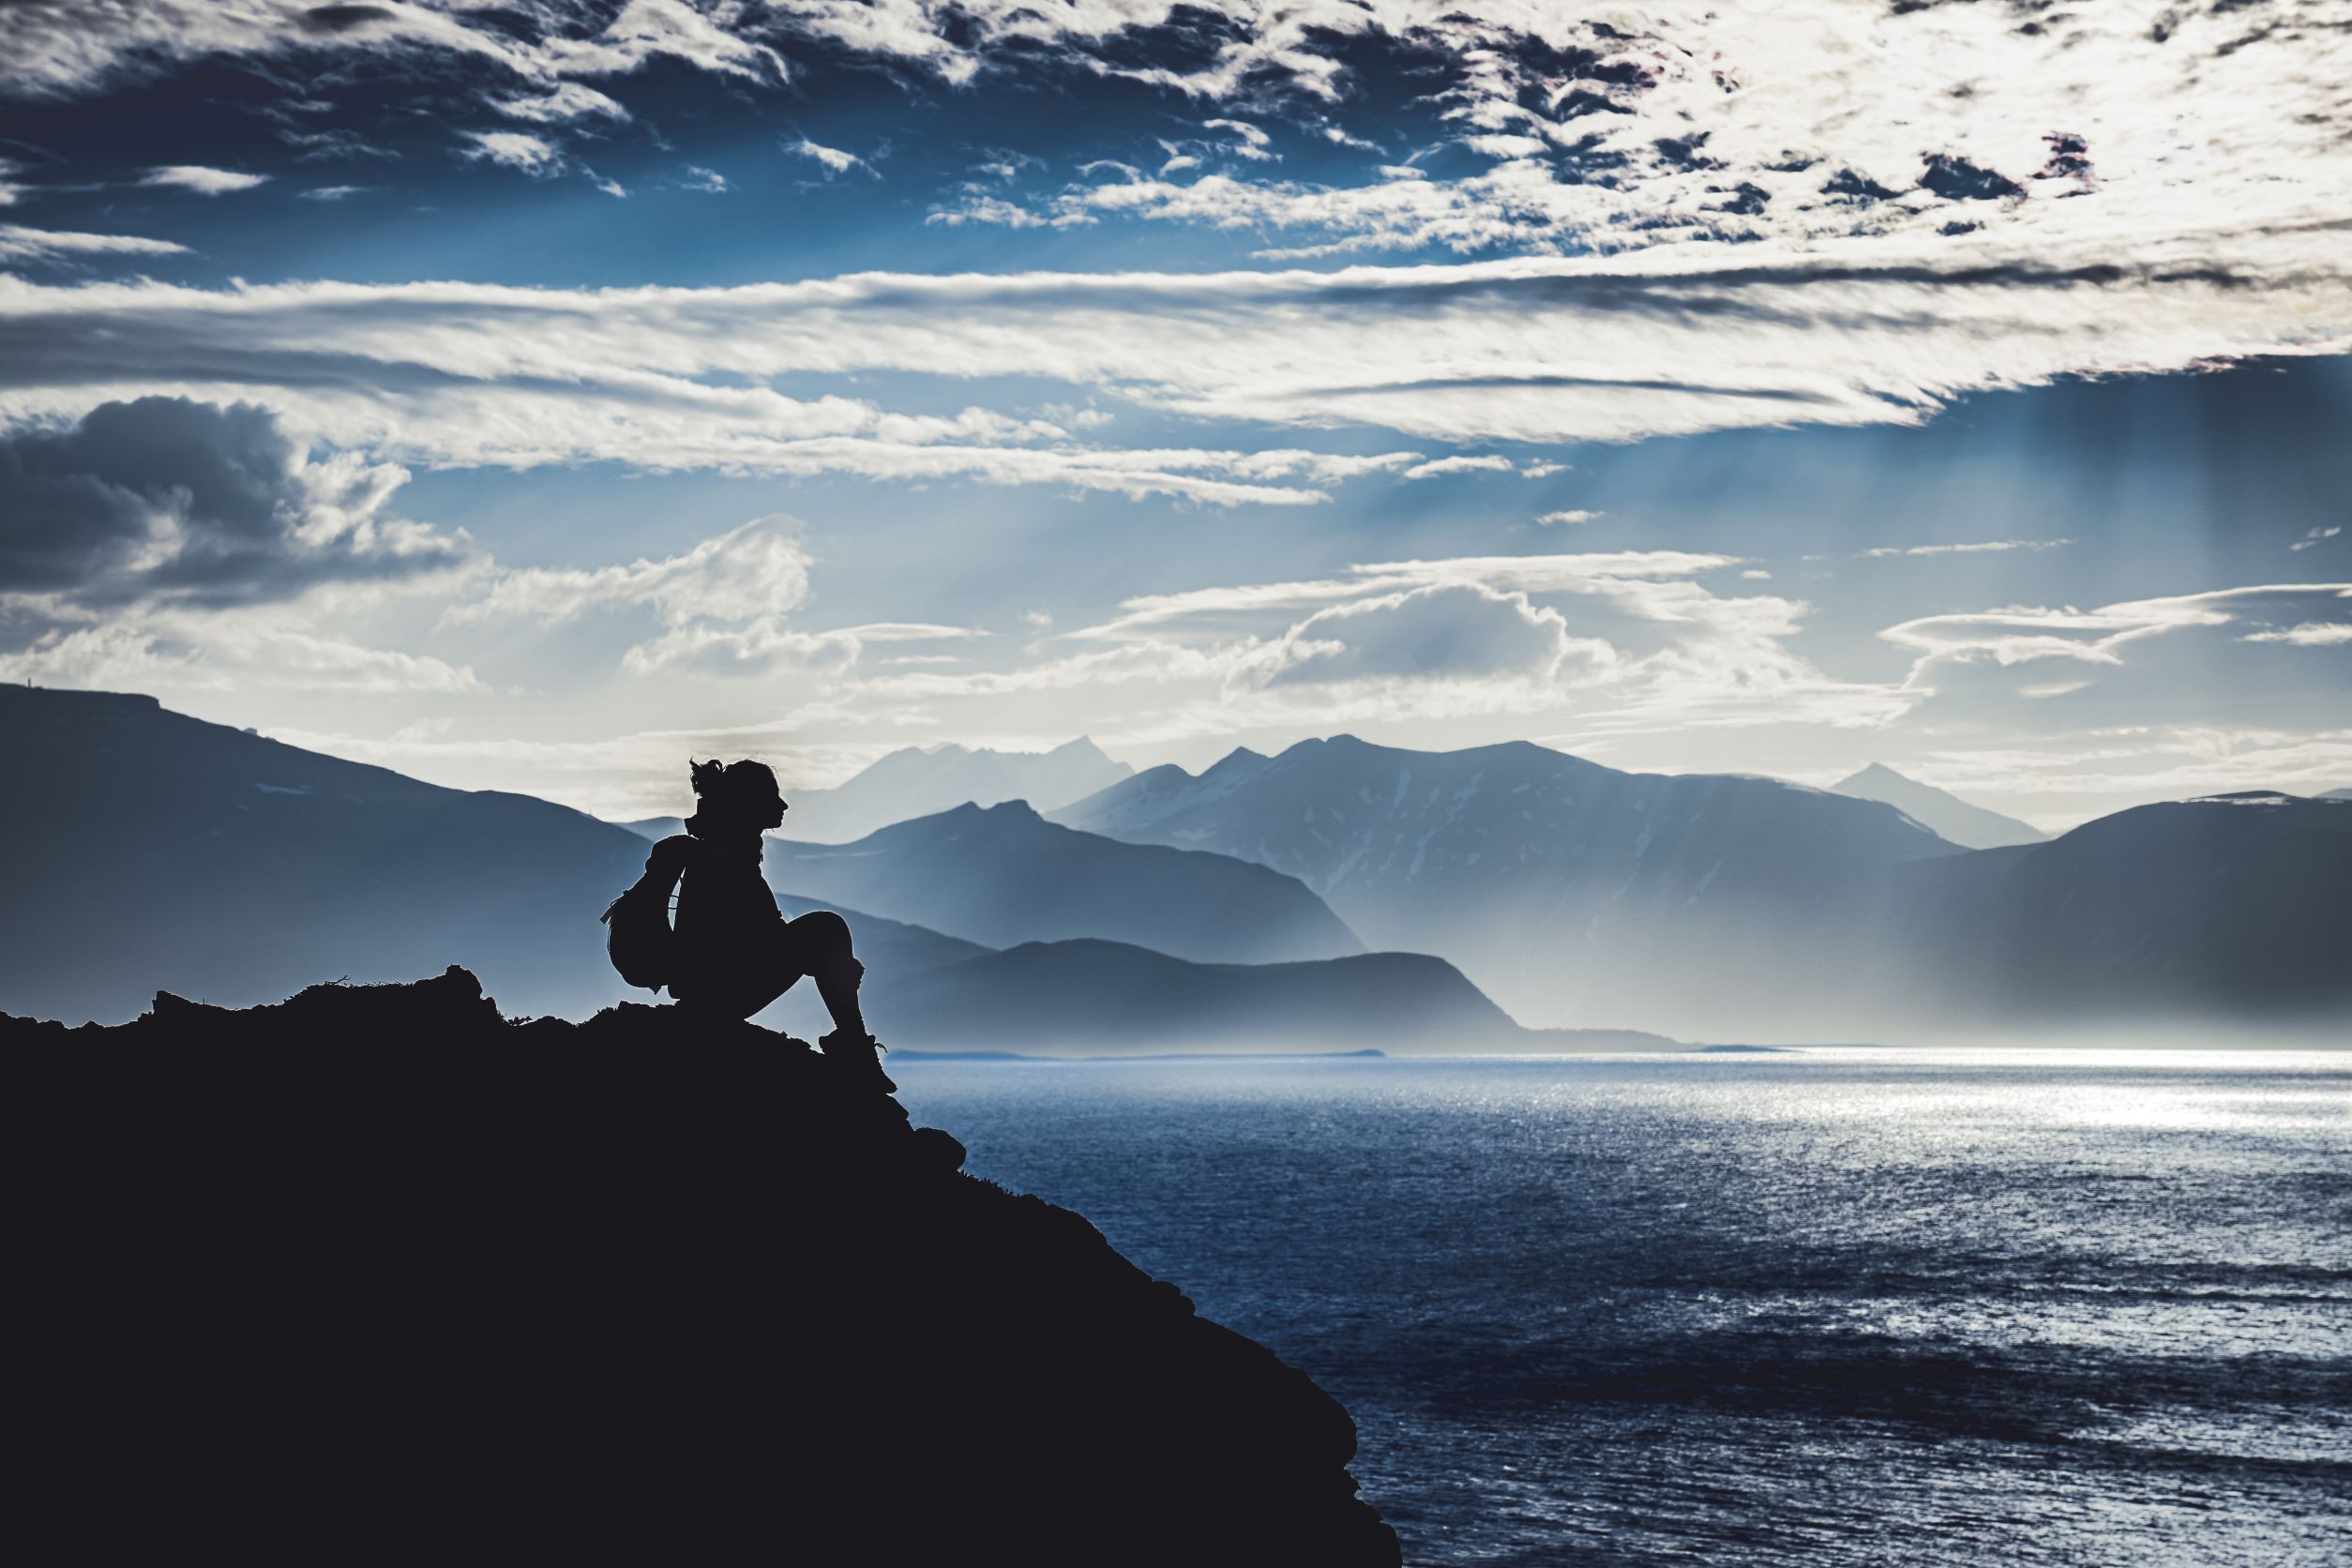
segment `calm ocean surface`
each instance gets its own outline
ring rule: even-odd
[[[1057,1064],[891,1063],[912,1112],[965,1140],[973,1171],[1083,1212],[1132,1259],[1183,1287],[1204,1313],[1268,1344],[1347,1404],[1362,1430],[1356,1476],[1421,1564],[2352,1564],[2352,1053],[1834,1050],[1770,1056]]]

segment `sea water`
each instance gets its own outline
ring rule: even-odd
[[[1422,1564],[2352,1564],[2352,1053],[1822,1049],[1768,1055],[1514,1059],[893,1063],[914,1118],[963,1138],[974,1172],[1082,1212],[1129,1258],[1312,1376],[1357,1418],[1360,1485]]]

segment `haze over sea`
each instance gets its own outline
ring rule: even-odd
[[[2315,1051],[1823,1049],[1754,1056],[893,1064],[916,1120],[956,1129],[977,1173],[1080,1211],[1143,1268],[1181,1283],[1203,1313],[1263,1342],[1345,1403],[1362,1431],[1355,1475],[1420,1563],[2340,1564],[2352,1551],[2352,1054]]]

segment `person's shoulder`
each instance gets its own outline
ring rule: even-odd
[[[667,866],[682,865],[691,858],[699,845],[699,841],[690,835],[681,833],[654,841],[649,855],[649,865]]]

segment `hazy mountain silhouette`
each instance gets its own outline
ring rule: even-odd
[[[1024,799],[1042,811],[1067,804],[1128,777],[1135,770],[1104,755],[1089,739],[1080,738],[1044,753],[1007,752],[954,746],[905,748],[887,754],[837,788],[785,790],[792,807],[782,831],[785,837],[803,842],[841,843],[854,840],[893,823],[940,813],[966,804],[988,806]]]
[[[1188,963],[1142,947],[1094,940],[1028,943],[927,971],[894,987],[887,1003],[909,1036],[932,1041],[958,1038],[973,1048],[1106,1054],[1222,1046],[1235,1049],[1534,1050],[1560,1044],[1521,1028],[1443,959],[1393,952],[1261,966]]]
[[[0,687],[0,808],[12,823],[0,903],[11,937],[0,946],[0,1008],[70,1020],[133,1017],[158,988],[231,1004],[279,995],[323,973],[374,981],[463,963],[504,981],[515,1007],[578,1017],[623,997],[656,1000],[623,985],[605,958],[596,912],[641,872],[648,844],[636,834],[531,797],[449,790],[169,712],[146,696]],[[909,825],[857,866],[874,889],[1016,936],[1141,935],[1206,950],[1282,958],[1362,952],[1343,925],[1297,883],[1241,862],[1109,842],[1043,823],[1024,807],[1006,807]],[[967,1018],[902,988],[913,975],[989,955],[993,946],[888,916],[792,878],[799,847],[772,843],[768,871],[787,917],[827,907],[846,915],[868,972],[867,997],[877,1031],[891,1044],[953,1047]],[[1085,1050],[1192,1046],[1162,1009],[1237,984],[1168,958],[1156,987],[1120,993],[1088,967],[1086,947],[1065,942],[1019,963],[965,973],[951,989],[974,1012],[1012,1013],[1039,1005],[1023,988],[1048,985],[1102,1033]],[[1330,987],[1314,964],[1289,964],[1238,984],[1268,1012],[1288,1018],[1328,1004],[1328,1033],[1382,1030],[1380,1014],[1476,1019],[1492,1004],[1458,996],[1459,976],[1404,954],[1367,956],[1349,988]],[[790,992],[776,1015],[811,1030],[821,1026],[812,988]],[[1220,1002],[1184,1002],[1181,1016],[1222,1018]],[[1425,1005],[1403,994],[1424,982],[1439,989]],[[822,882],[850,883],[837,864]]]
[[[1889,950],[1904,967],[1890,988],[1929,1019],[2148,1018],[2289,1021],[2352,1011],[2352,803],[2255,792],[2133,807],[2076,828],[2044,844],[1989,851],[1908,866],[1897,876]]]
[[[2322,792],[2314,798],[2333,801],[2352,800],[2352,786]]]
[[[1971,804],[1937,788],[1911,779],[1882,764],[1873,763],[1833,786],[1836,793],[1890,804],[1954,845],[1971,849],[1986,849],[2047,841],[2049,835],[2020,821]]]
[[[586,1011],[627,994],[599,949],[595,913],[641,869],[645,845],[633,835],[573,810],[523,795],[453,791],[169,712],[146,696],[0,686],[0,821],[13,822],[0,897],[8,940],[0,943],[0,1004],[23,1014],[115,1020],[135,1015],[158,987],[233,1004],[279,996],[326,974],[369,981],[432,972],[462,958],[490,979],[510,1005],[528,1011]]]
[[[10,1380],[10,1419],[38,1438],[12,1462],[16,1532],[92,1563],[149,1560],[158,1529],[249,1561],[1018,1563],[1045,1568],[1395,1568],[1398,1544],[1348,1476],[1356,1436],[1348,1413],[1309,1380],[1120,1257],[1083,1217],[961,1173],[962,1148],[793,1041],[745,1024],[696,1029],[675,1010],[625,1005],[584,1023],[505,1023],[468,973],[409,986],[315,988],[279,1006],[234,1014],[165,998],[133,1026],[78,1032],[0,1018],[0,1137],[38,1195],[10,1229],[10,1315],[28,1355]]]
[[[829,906],[852,922],[877,1033],[895,1045],[1110,1051],[1214,1046],[1422,1048],[1493,1037],[1512,1050],[1583,1048],[1496,1024],[1490,995],[1524,1022],[1636,1027],[1713,1039],[1901,1037],[1966,1026],[2148,1018],[2304,1018],[2352,1012],[2352,966],[2341,961],[2352,801],[2252,794],[2136,808],[2037,845],[1962,852],[1890,806],[1752,777],[1632,776],[1526,744],[1430,755],[1340,739],[1264,757],[1240,750],[1199,776],[1155,768],[1060,813],[1117,837],[1054,825],[1021,804],[960,807],[834,847],[768,840],[766,872],[788,916]],[[282,993],[323,973],[375,980],[465,962],[497,980],[515,1007],[579,1016],[629,993],[606,963],[595,914],[643,867],[643,837],[529,796],[448,790],[170,713],[143,696],[0,687],[0,812],[10,824],[0,1008],[69,1018],[131,1017],[155,986],[230,1003]],[[1367,955],[1339,913],[1383,949]]]
[[[1302,743],[1272,758],[1239,749],[1198,776],[1157,767],[1054,814],[1057,821],[1120,838],[1218,851],[1292,874],[1320,895],[1370,945],[1440,954],[1524,1022],[1654,1028],[1683,1035],[1752,1038],[1765,1021],[1802,1020],[1820,1011],[1825,974],[1839,979],[1868,950],[1887,872],[1911,861],[1963,852],[1891,807],[1754,776],[1631,775],[1524,742],[1443,753],[1395,750],[1343,736]]]
[[[1321,900],[1292,878],[1229,856],[1129,843],[1049,823],[1023,802],[987,807],[969,806],[884,828],[847,846],[812,845],[774,837],[767,840],[764,869],[771,885],[910,922],[993,947],[1087,938],[1131,943],[1202,962],[1266,963],[1344,956],[1363,951],[1363,943]]]

